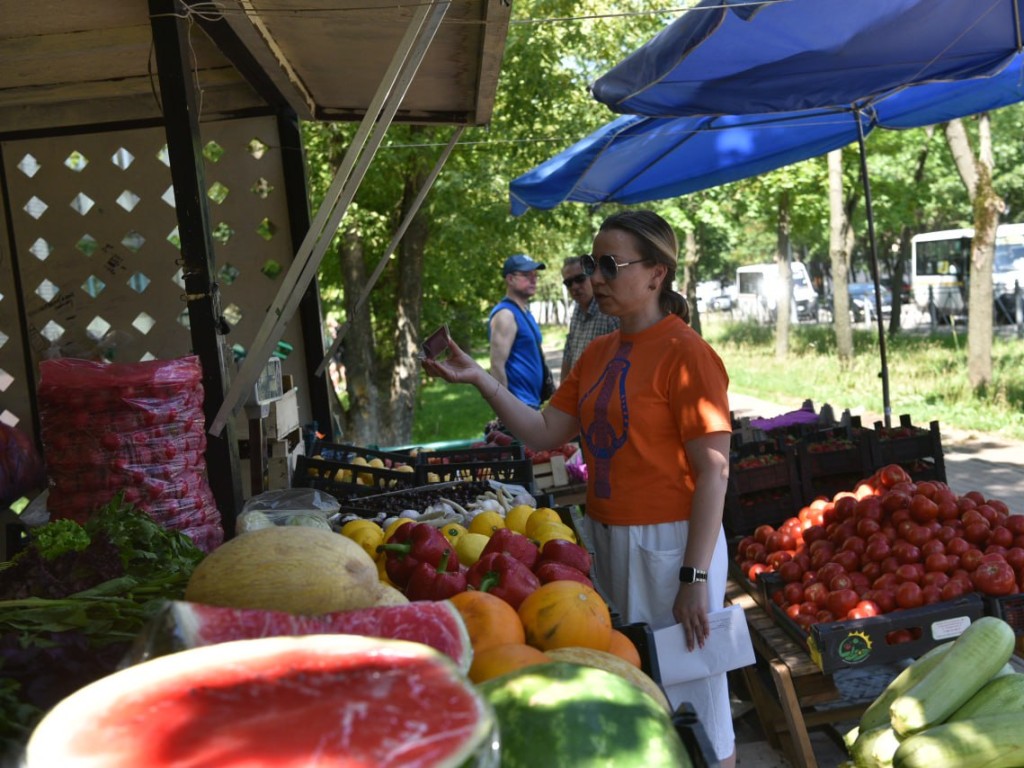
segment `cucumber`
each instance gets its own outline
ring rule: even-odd
[[[952,646],[954,641],[949,641],[931,649],[901,671],[869,706],[862,715],[859,724],[861,732],[890,726],[890,707],[894,700],[908,690],[936,666]]]
[[[857,768],[891,768],[893,757],[900,743],[900,739],[892,728],[886,725],[861,733],[849,751]]]
[[[1014,631],[1005,621],[985,615],[975,621],[957,638],[938,664],[925,674],[923,678],[894,700],[890,708],[890,722],[899,735],[907,736],[942,722],[971,698],[1007,663],[1013,653],[1016,639]]]
[[[1017,711],[979,717],[969,720],[945,723],[908,737],[899,745],[893,757],[893,768],[1011,768],[1024,765],[1024,712]]]
[[[1018,674],[998,675],[985,684],[980,690],[950,716],[948,722],[958,721],[993,714],[999,714],[1005,712],[1024,712],[1024,675]]]

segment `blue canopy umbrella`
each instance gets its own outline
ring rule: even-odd
[[[593,84],[593,96],[616,112],[652,116],[733,115],[809,109],[862,102],[910,84],[987,76],[1000,70],[1022,47],[1022,0],[767,0],[761,4],[744,0],[703,0]]]

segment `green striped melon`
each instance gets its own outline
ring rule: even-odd
[[[648,695],[618,675],[599,669],[572,663],[556,661],[527,667],[480,684],[479,688],[496,712],[500,735],[502,768],[537,768],[541,766],[569,766],[576,768],[690,768],[693,763],[668,714]]]

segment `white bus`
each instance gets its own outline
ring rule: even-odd
[[[779,266],[775,263],[766,263],[738,267],[736,280],[738,312],[743,319],[755,319],[762,323],[774,321],[776,308],[782,291],[779,278]],[[805,264],[793,260],[791,264],[792,284],[792,300],[797,320],[817,320],[818,296],[811,282]]]
[[[915,235],[911,242],[911,285],[914,303],[922,310],[928,310],[929,300],[934,302],[937,313],[943,318],[966,315],[968,300],[968,281],[973,228],[931,232]],[[999,311],[1012,313],[1015,286],[1018,282],[1024,289],[1024,223],[1018,224],[1005,224],[997,226],[993,272],[993,297]],[[1003,319],[1012,319],[1012,315]]]

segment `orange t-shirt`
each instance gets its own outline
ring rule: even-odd
[[[688,519],[695,484],[684,451],[685,442],[715,432],[732,432],[728,398],[728,375],[718,355],[694,330],[673,314],[636,335],[617,331],[593,340],[551,400],[551,405],[580,419],[583,454],[588,467],[587,514],[599,522],[618,525],[654,524]]]

